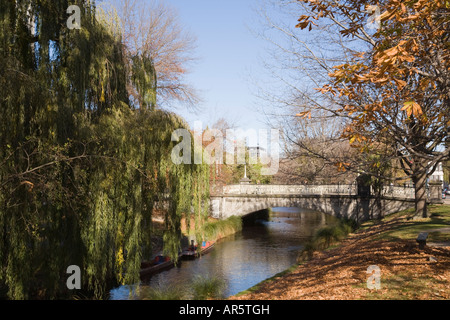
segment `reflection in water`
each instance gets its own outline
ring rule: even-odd
[[[317,229],[336,220],[334,217],[321,213],[295,208],[273,208],[272,213],[267,221],[258,220],[254,225],[244,225],[242,232],[219,241],[211,252],[194,261],[182,261],[179,266],[155,275],[145,282],[141,283],[141,287],[150,286],[188,285],[196,275],[208,276],[215,276],[225,280],[227,286],[225,295],[230,296],[247,289],[268,278],[290,267],[295,263],[298,253],[302,249],[302,245],[312,236]],[[111,291],[111,299],[129,299],[129,288],[121,287]]]

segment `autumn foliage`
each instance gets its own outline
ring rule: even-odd
[[[330,82],[318,89],[322,94],[340,98],[332,115],[345,118],[346,127],[341,135],[362,152],[369,152],[381,144],[390,146],[390,157],[399,159],[403,169],[412,180],[416,188],[416,215],[427,216],[425,203],[426,181],[438,163],[449,158],[449,150],[442,147],[449,138],[450,116],[450,82],[449,23],[450,1],[429,1],[423,0],[409,1],[391,0],[374,2],[370,1],[335,1],[301,0],[307,4],[315,15],[301,15],[298,21],[297,28],[309,30],[321,27],[320,20],[334,21],[342,36],[362,41],[361,50],[352,52],[353,58],[347,63],[334,66],[333,71],[329,73]],[[366,27],[368,18],[377,21],[380,25],[375,31]],[[374,17],[367,8],[375,4],[379,10],[379,15]],[[305,110],[298,116],[311,117],[312,110]]]

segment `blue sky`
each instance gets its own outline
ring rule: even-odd
[[[256,11],[258,0],[229,0],[225,1],[213,0],[166,0],[166,2],[178,11],[181,25],[189,30],[197,39],[197,48],[194,55],[199,58],[191,68],[186,80],[200,92],[200,96],[203,100],[199,106],[201,111],[196,114],[179,108],[176,112],[182,115],[193,127],[193,121],[199,120],[206,124],[212,125],[215,121],[222,117],[241,128],[246,129],[251,128],[256,130],[262,128],[269,129],[263,122],[256,109],[258,100],[252,92],[254,84],[250,78],[261,73],[261,65],[260,60],[264,55],[267,43],[252,34],[251,29],[257,28],[258,18]]]

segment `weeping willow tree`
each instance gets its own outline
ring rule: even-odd
[[[165,216],[164,251],[173,257],[178,254],[181,239],[180,222],[183,217],[205,219],[205,206],[196,205],[208,197],[208,169],[203,165],[176,165],[171,162],[171,131],[188,126],[176,115],[156,108],[156,78],[152,64],[145,56],[134,56],[131,61],[125,61],[125,49],[119,34],[96,18],[95,2],[87,1],[70,1],[81,9],[81,29],[70,29],[66,26],[68,1],[5,0],[0,2],[0,296],[13,299],[70,297],[78,293],[66,287],[68,265],[77,265],[81,268],[82,294],[104,299],[112,286],[121,283],[135,284],[139,279],[140,262],[151,256],[152,214],[155,201],[168,196],[169,208]]]

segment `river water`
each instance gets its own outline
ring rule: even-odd
[[[188,285],[197,276],[210,277],[214,276],[224,280],[226,285],[224,296],[231,296],[249,288],[266,279],[286,269],[295,264],[298,254],[307,240],[311,238],[315,231],[319,228],[335,222],[336,218],[322,213],[296,208],[272,208],[272,213],[267,220],[259,220],[249,225],[244,224],[243,230],[236,234],[220,240],[216,244],[213,250],[197,259],[189,261],[182,261],[180,265],[155,275],[140,284],[140,288],[160,286]],[[123,286],[110,291],[111,299],[130,299],[130,287]],[[132,299],[145,299],[145,290],[137,290],[142,293],[134,295]]]

